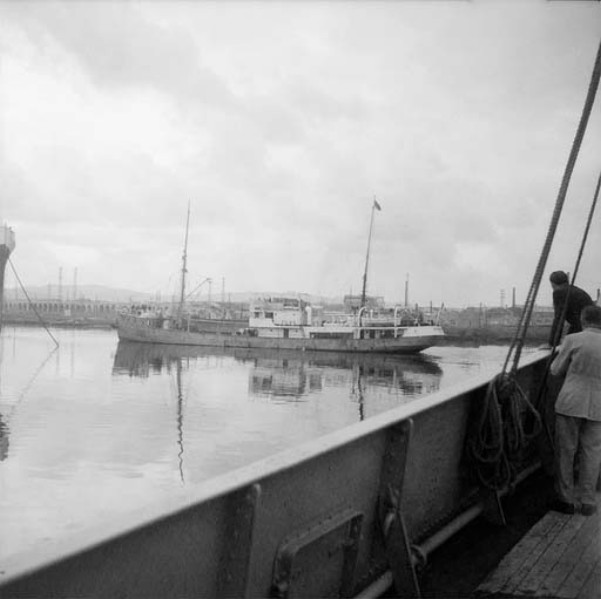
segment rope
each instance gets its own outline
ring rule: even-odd
[[[569,296],[571,286],[575,284],[576,277],[584,251],[589,232],[601,189],[601,173],[600,171],[595,191],[589,212],[579,251],[564,304],[559,322],[560,324],[557,328],[552,343],[552,350],[547,360],[545,370],[536,402],[537,408],[541,405],[545,394],[547,381],[552,360],[554,356],[554,351],[560,339],[562,324],[565,320],[568,306]],[[551,445],[554,444],[553,436],[548,429],[547,432]]]
[[[52,338],[57,348],[59,345],[59,343],[49,330],[42,318],[36,309],[19,277],[15,268],[9,256],[9,263],[16,278],[22,290],[33,310],[42,325],[48,334]]]
[[[575,264],[573,277],[571,282],[572,286],[575,283],[576,277],[584,251],[596,207],[598,200],[601,187],[601,171],[600,171],[594,195],[584,232],[578,256]],[[564,311],[567,307],[567,301],[565,306]]]
[[[564,322],[567,313],[570,293],[575,282],[590,229],[596,207],[601,186],[601,172],[600,172],[595,191],[589,212],[579,251],[574,268],[570,283],[567,291],[558,325],[554,333],[552,344],[553,350],[559,343]]]
[[[513,361],[511,372],[516,373],[525,338],[539,288],[564,204],[569,184],[580,149],[590,116],[601,77],[601,42],[597,52],[593,71],[581,117],[571,149],[556,201],[555,206],[543,248],[535,272],[520,321],[510,348],[502,372],[506,371],[513,353]]]
[[[467,451],[475,466],[480,483],[487,488],[498,490],[513,485],[517,472],[517,464],[527,443],[541,432],[542,421],[539,413],[517,382],[517,369],[539,288],[567,194],[568,188],[590,116],[601,77],[601,43],[598,50],[585,102],[566,166],[545,240],[516,332],[511,344],[501,373],[490,382],[483,403],[477,405],[476,421],[468,438]],[[578,269],[588,234],[601,183],[600,176],[580,250],[575,271]],[[540,390],[537,405],[540,399]]]
[[[471,435],[468,442],[468,454],[476,466],[476,471],[480,482],[484,487],[497,490],[513,486],[517,473],[517,464],[529,442],[540,433],[542,424],[539,413],[530,402],[512,374],[501,373],[490,382]]]

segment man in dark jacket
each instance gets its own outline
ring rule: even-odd
[[[556,271],[550,274],[550,280],[553,290],[554,318],[549,339],[549,346],[556,345],[560,340],[564,322],[561,317],[565,309],[565,321],[569,324],[569,328],[566,334],[570,334],[582,331],[580,316],[583,308],[593,304],[592,298],[585,291],[574,285],[569,284],[568,275],[562,271]]]

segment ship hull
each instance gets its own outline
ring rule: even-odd
[[[192,332],[176,329],[154,328],[143,323],[139,323],[135,322],[119,322],[117,326],[119,340],[147,343],[226,348],[294,350],[301,351],[316,351],[362,353],[381,353],[404,354],[416,353],[440,343],[443,334],[424,334],[375,339],[333,338],[307,338],[261,337],[242,334],[224,334],[205,332]],[[425,332],[430,327],[414,327]]]

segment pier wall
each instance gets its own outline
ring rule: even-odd
[[[123,309],[123,304],[105,301],[91,300],[63,301],[58,299],[42,300],[38,299],[31,302],[23,300],[5,300],[3,315],[5,324],[39,324],[40,320],[38,314],[46,322],[50,324],[77,325],[83,326],[92,324],[109,326],[115,323],[119,311]]]

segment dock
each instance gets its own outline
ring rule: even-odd
[[[474,599],[505,599],[531,597],[550,599],[601,599],[601,515],[598,510],[593,516],[569,515],[549,510],[511,550],[501,561],[496,569],[486,578],[473,595]],[[597,495],[597,506],[601,505],[601,497]]]

